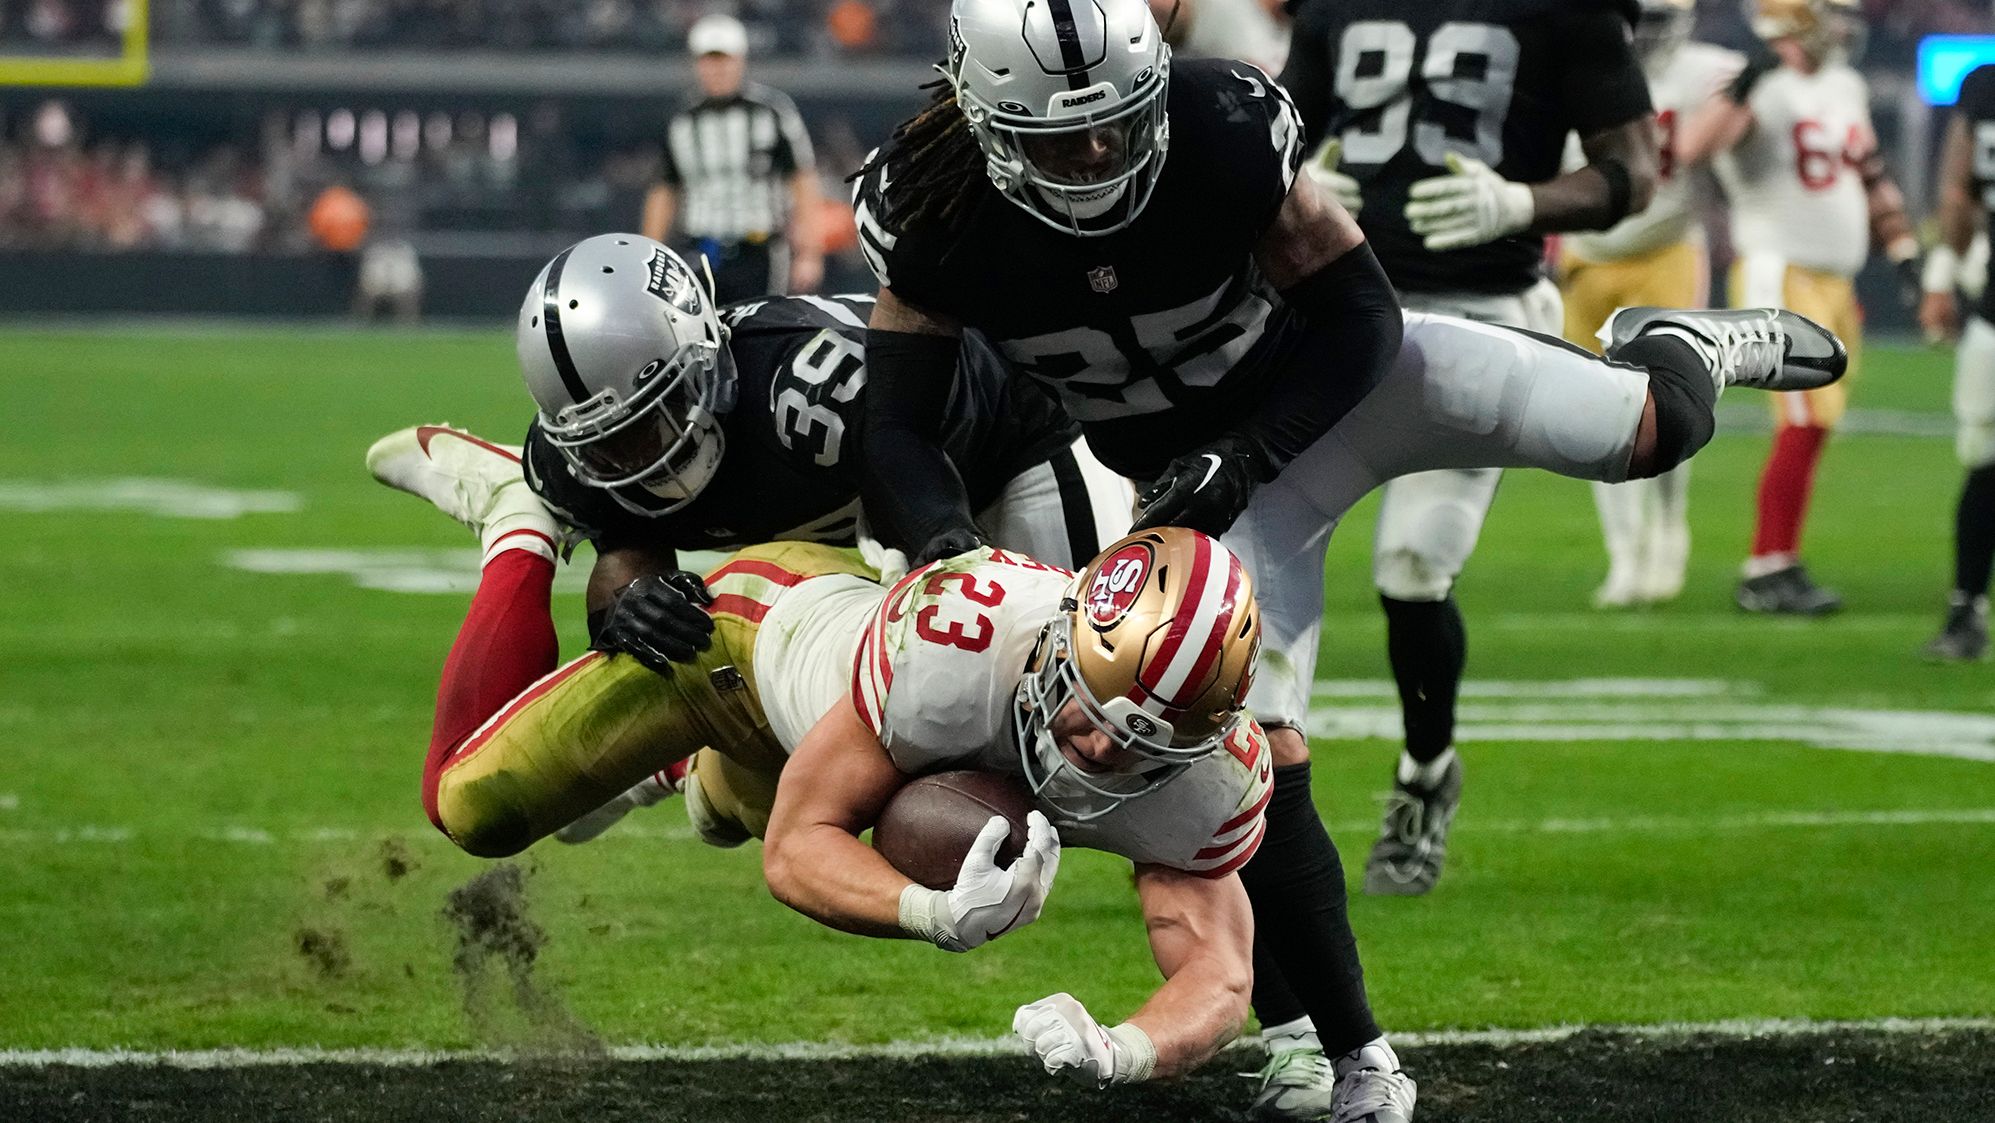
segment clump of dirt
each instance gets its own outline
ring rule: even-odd
[[[382,874],[390,882],[398,881],[418,868],[418,864],[404,841],[398,837],[390,837],[382,841],[379,853]]]
[[[345,876],[335,876],[327,879],[323,885],[324,898],[328,901],[339,901],[348,896],[352,886],[351,879]]]
[[[452,965],[462,988],[465,1012],[474,1029],[491,1044],[511,1044],[530,1056],[602,1056],[605,1048],[594,1032],[576,1018],[535,973],[537,961],[549,938],[546,932],[528,913],[525,892],[530,870],[514,863],[501,863],[449,893],[443,912],[457,938]]]
[[[342,933],[335,929],[301,928],[294,933],[295,950],[323,980],[344,977],[351,968],[351,956]]]

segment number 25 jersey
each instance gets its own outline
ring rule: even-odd
[[[1359,181],[1364,201],[1358,220],[1394,285],[1408,291],[1509,293],[1528,287],[1540,277],[1543,236],[1523,233],[1462,250],[1428,251],[1403,214],[1414,182],[1448,174],[1444,159],[1450,152],[1478,159],[1512,182],[1540,183],[1558,176],[1567,132],[1586,136],[1649,114],[1647,82],[1628,40],[1634,4],[1603,0],[1309,0],[1297,15],[1284,82],[1296,100],[1311,147],[1332,136],[1342,141],[1341,169]]]

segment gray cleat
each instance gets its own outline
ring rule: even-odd
[[[1425,788],[1395,779],[1394,789],[1388,799],[1380,836],[1371,851],[1365,868],[1364,891],[1371,895],[1413,896],[1428,893],[1437,881],[1445,859],[1449,827],[1461,800],[1462,768],[1459,756],[1453,757],[1437,786]]]
[[[1815,583],[1802,565],[1798,563],[1761,576],[1741,580],[1735,592],[1735,601],[1742,610],[1753,613],[1777,615],[1822,616],[1833,614],[1842,608],[1843,602],[1839,594]]]
[[[1331,1060],[1319,1048],[1303,1045],[1292,1048],[1271,1049],[1267,1062],[1259,1072],[1251,1075],[1260,1082],[1248,1113],[1250,1119],[1264,1123],[1329,1119],[1335,1104],[1336,1080]]]
[[[1337,1082],[1333,1106],[1327,1118],[1331,1123],[1411,1123],[1417,1095],[1416,1083],[1402,1071],[1367,1067],[1347,1071]]]
[[[1976,597],[1969,600],[1956,599],[1951,605],[1942,631],[1922,649],[1923,657],[1936,662],[1971,662],[1987,659],[1989,650],[1988,618],[1989,606],[1987,597]]]
[[[1719,386],[1741,385],[1774,391],[1797,391],[1817,388],[1837,381],[1847,371],[1848,355],[1845,346],[1834,334],[1808,318],[1789,311],[1769,308],[1698,311],[1650,307],[1633,307],[1616,310],[1598,332],[1608,358],[1616,358],[1623,347],[1637,338],[1656,332],[1688,342],[1706,362]]]

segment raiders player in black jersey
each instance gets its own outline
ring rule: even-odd
[[[1640,8],[1630,0],[1446,0],[1410,5],[1392,0],[1302,0],[1283,79],[1297,102],[1312,149],[1311,172],[1353,212],[1409,310],[1437,312],[1559,335],[1563,328],[1562,298],[1542,268],[1546,232],[1604,229],[1645,206],[1653,191],[1659,154],[1646,80],[1629,35]],[[1466,655],[1465,626],[1452,591],[1496,493],[1500,470],[1471,469],[1411,474],[1386,484],[1376,531],[1373,574],[1388,624],[1388,654],[1402,702],[1405,740],[1380,836],[1368,859],[1364,882],[1367,893],[1425,894],[1439,877],[1463,778],[1452,743],[1455,703]],[[1568,133],[1580,136],[1589,164],[1560,175]]]
[[[1708,441],[1716,390],[1732,383],[1778,386],[1833,381],[1844,361],[1833,335],[1785,314],[1622,313],[1611,326],[1608,363],[1552,340],[1449,318],[1402,313],[1357,224],[1298,171],[1301,125],[1286,92],[1250,64],[1173,60],[1142,0],[954,0],[947,82],[862,170],[856,208],[861,244],[883,286],[867,339],[873,382],[866,409],[862,498],[874,528],[918,561],[951,554],[978,541],[967,502],[937,436],[948,371],[964,328],[981,330],[1013,366],[1053,386],[1107,466],[1148,484],[1140,526],[1173,523],[1219,534],[1255,575],[1263,613],[1263,655],[1249,703],[1270,731],[1277,767],[1264,847],[1241,873],[1257,913],[1256,1007],[1305,1010],[1322,1036],[1308,1068],[1338,1077],[1321,1105],[1260,1102],[1256,1110],[1404,1120],[1414,1095],[1368,1009],[1336,854],[1311,802],[1304,722],[1322,615],[1324,545],[1335,521],[1377,483],[1412,470],[1532,465],[1606,481],[1668,470]]]
[[[1945,662],[1980,660],[1988,656],[1988,598],[1991,568],[1995,568],[1995,293],[1988,290],[1985,261],[1971,277],[1962,265],[1978,228],[1986,230],[1995,211],[1995,65],[1983,65],[1966,75],[1944,139],[1939,176],[1939,221],[1941,241],[1926,258],[1920,321],[1931,338],[1959,336],[1953,398],[1957,424],[1957,451],[1967,474],[1955,509],[1954,582],[1942,631],[1923,648],[1927,658]],[[1956,287],[1978,293],[1963,332],[1954,294]]]

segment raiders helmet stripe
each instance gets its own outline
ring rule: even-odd
[[[573,250],[572,246],[553,259],[548,268],[544,291],[542,319],[546,339],[552,359],[563,384],[578,403],[584,402],[592,396],[575,365],[562,330],[560,316],[559,284],[565,264]]]
[[[1049,9],[1065,68],[1069,89],[1080,90],[1090,85],[1087,66],[1070,0],[1048,0]]]

